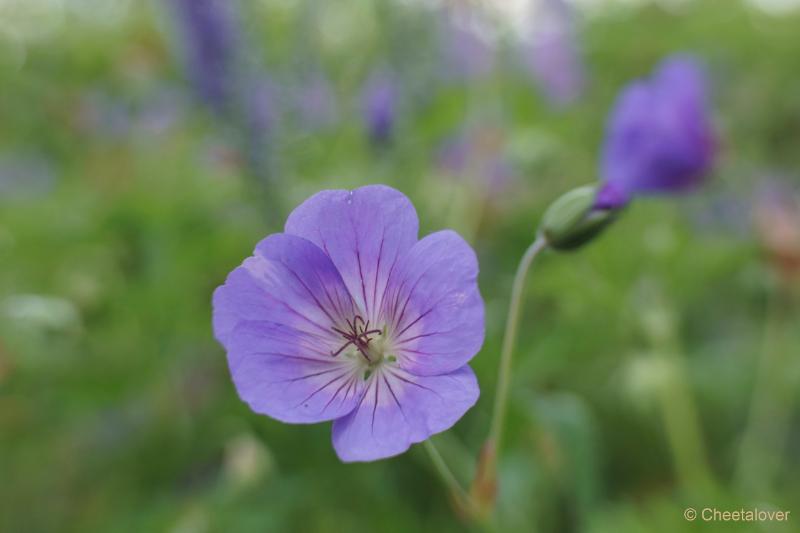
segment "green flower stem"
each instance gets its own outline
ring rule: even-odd
[[[476,516],[475,507],[471,497],[461,485],[453,473],[447,465],[438,449],[430,438],[422,442],[438,474],[460,506],[472,516]]]
[[[676,470],[685,490],[691,495],[706,496],[714,489],[713,479],[707,460],[707,456],[697,411],[691,390],[687,382],[687,374],[682,357],[676,353],[666,353],[659,355],[669,362],[671,369],[667,381],[661,389],[659,397],[665,428],[672,452]]]
[[[495,507],[498,486],[497,469],[510,388],[513,349],[521,311],[525,280],[535,258],[549,246],[546,238],[540,233],[531,245],[526,250],[518,266],[513,283],[499,365],[495,400],[489,433],[480,453],[475,476],[470,491],[471,498],[480,519],[485,523],[490,523]]]
[[[525,279],[534,260],[540,252],[547,248],[547,242],[542,236],[538,236],[525,252],[518,266],[513,283],[504,336],[501,351],[496,392],[492,418],[488,441],[492,443],[496,457],[499,452],[507,408],[511,375],[513,349],[516,337],[521,309]]]
[[[700,421],[690,384],[682,349],[674,321],[674,316],[668,307],[655,303],[650,318],[650,324],[647,328],[654,354],[664,362],[666,370],[664,382],[660,385],[658,399],[666,435],[670,446],[677,475],[685,492],[696,497],[706,497],[715,492],[715,484],[709,463]]]
[[[493,411],[489,433],[479,457],[476,475],[471,488],[471,494],[483,519],[488,520],[493,512],[497,490],[497,469],[510,387],[513,349],[522,305],[522,300],[525,278],[535,258],[548,246],[545,238],[540,234],[525,252],[518,266],[513,283],[499,365],[497,386]]]
[[[785,454],[788,430],[790,425],[793,392],[796,386],[788,375],[788,354],[785,349],[787,324],[792,323],[791,310],[791,299],[782,294],[778,289],[773,289],[768,296],[763,342],[757,368],[748,421],[741,442],[735,478],[736,484],[749,496],[770,494],[775,488],[775,482],[781,471],[781,462]]]

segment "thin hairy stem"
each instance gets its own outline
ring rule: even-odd
[[[492,418],[489,434],[488,442],[492,443],[495,453],[498,454],[507,410],[514,347],[522,305],[522,298],[524,290],[525,279],[534,260],[547,246],[545,239],[540,235],[526,250],[518,266],[513,282],[499,364],[498,379]]]
[[[472,519],[478,516],[477,509],[470,495],[462,486],[448,466],[438,449],[430,438],[422,442],[439,476],[445,485],[456,500],[461,509],[469,514]]]

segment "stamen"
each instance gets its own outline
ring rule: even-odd
[[[368,346],[371,339],[370,335],[381,334],[384,332],[380,329],[369,329],[370,321],[366,321],[359,315],[355,315],[352,321],[345,319],[349,331],[345,331],[334,326],[330,328],[340,335],[347,341],[334,352],[330,352],[332,357],[336,357],[345,350],[348,346],[353,345],[370,365],[373,362],[369,354]]]
[[[363,317],[359,316],[361,315],[356,315],[353,320],[353,328],[354,330],[359,320],[362,324],[365,324],[364,321]]]
[[[348,342],[344,344],[335,352],[331,352],[331,355],[334,357],[338,356],[345,348],[351,344],[355,341],[349,340]]]
[[[366,337],[366,341],[372,340],[367,336],[374,334],[381,334],[382,332],[383,331],[376,329],[372,329],[374,330],[365,331],[360,334],[359,337]]]
[[[365,347],[358,343],[355,344],[359,351],[366,360],[367,362],[371,364],[372,360],[369,356],[368,352],[366,351]]]
[[[349,334],[342,330],[335,327],[330,328],[334,331],[347,338],[349,335]]]

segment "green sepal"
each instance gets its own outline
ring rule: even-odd
[[[588,185],[571,190],[554,201],[546,211],[542,220],[541,232],[550,248],[562,251],[574,250],[586,244],[602,233],[604,229],[616,219],[620,210],[595,209],[594,204],[597,191],[596,186]]]

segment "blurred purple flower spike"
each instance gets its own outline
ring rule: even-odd
[[[249,167],[256,175],[265,178],[272,174],[272,161],[271,140],[279,120],[280,100],[281,95],[277,86],[264,76],[255,76],[243,83],[240,96],[243,109],[242,116],[239,118],[244,135],[241,141]]]
[[[264,76],[251,78],[243,87],[242,92],[243,105],[246,111],[245,118],[249,131],[255,135],[265,135],[272,131],[279,118],[280,89],[270,79]]]
[[[535,15],[537,21],[533,26],[533,30],[528,43],[522,47],[523,55],[523,63],[529,70],[547,99],[556,107],[564,107],[573,103],[579,98],[585,87],[585,68],[578,42],[575,26],[575,15],[570,5],[564,0],[544,0]]]
[[[337,113],[336,106],[336,98],[328,80],[322,72],[316,72],[311,75],[298,86],[296,93],[295,107],[302,125],[307,128],[313,129],[326,127],[335,122]]]
[[[233,2],[226,0],[168,0],[171,5],[179,28],[185,65],[186,74],[200,99],[214,111],[218,113],[227,112],[235,95],[234,74],[237,57],[236,49],[238,40],[236,15],[233,8]]]
[[[707,100],[705,75],[697,61],[687,56],[673,56],[664,60],[651,78],[632,83],[619,96],[608,122],[602,160],[602,184],[596,199],[596,208],[615,209],[625,206],[635,195],[680,193],[693,189],[701,184],[712,167],[716,150],[716,144]]]
[[[370,138],[376,144],[384,144],[391,140],[395,124],[398,96],[394,76],[386,70],[379,70],[372,73],[362,90],[361,101],[363,119]]]
[[[478,383],[468,363],[482,346],[484,335],[484,308],[477,284],[478,262],[471,247],[453,231],[439,231],[418,240],[418,219],[411,201],[398,191],[380,184],[352,190],[326,190],[313,195],[290,214],[283,233],[269,235],[257,245],[253,255],[235,269],[213,295],[213,324],[215,337],[226,349],[231,375],[239,395],[254,411],[290,424],[333,421],[333,445],[342,462],[371,461],[400,454],[414,444],[451,427],[478,400]]]

